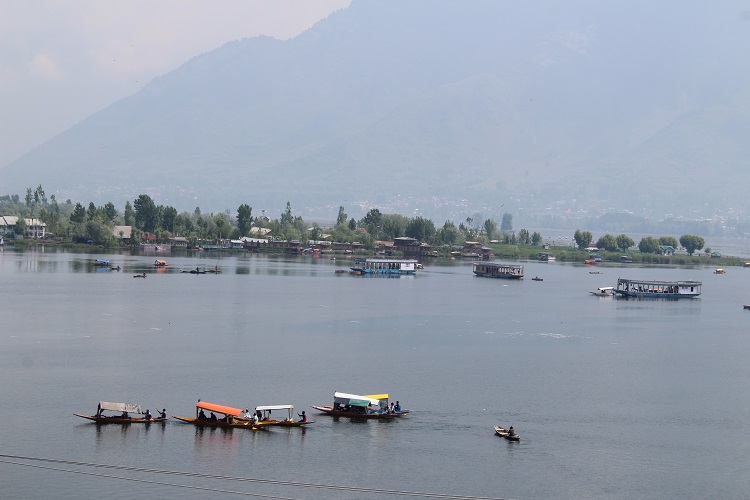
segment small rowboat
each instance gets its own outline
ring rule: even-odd
[[[510,441],[520,441],[520,435],[513,433],[511,436],[510,431],[500,426],[494,426],[495,434],[506,439]]]

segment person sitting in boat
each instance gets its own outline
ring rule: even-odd
[[[167,418],[166,410],[165,408],[160,412],[160,417],[158,418],[165,419]]]
[[[398,401],[396,401],[394,408],[396,412],[400,412],[401,410],[400,402]]]
[[[257,425],[260,419],[259,417],[260,411],[256,411],[252,416],[252,420],[254,425]]]
[[[251,420],[253,416],[253,413],[250,412],[248,408],[247,408],[240,414],[240,418],[248,420]]]
[[[201,409],[198,416],[198,420],[204,421],[208,419],[207,418],[203,410],[204,409]]]
[[[217,416],[212,412],[211,413],[209,419],[209,421],[213,422],[217,422],[218,420]]]
[[[511,425],[508,431],[508,435],[510,436],[514,436],[515,434],[514,429],[515,428]]]
[[[391,414],[395,413],[395,407],[394,403],[391,403],[389,410],[390,415]]]
[[[301,422],[307,422],[307,419],[305,411],[303,410],[301,414],[298,414],[299,418],[300,417],[302,418],[298,421]]]
[[[123,418],[129,418],[129,415],[127,411],[123,411],[120,417]]]
[[[145,413],[143,418],[147,421],[152,419],[152,416],[149,410],[147,409]]]

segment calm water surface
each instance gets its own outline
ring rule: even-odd
[[[333,272],[348,267],[349,261],[250,255],[166,258],[171,266],[161,273],[150,267],[155,257],[115,255],[108,257],[122,272],[94,272],[91,255],[17,251],[0,252],[0,422],[0,487],[5,498],[220,498],[251,494],[280,498],[388,498],[396,495],[101,468],[6,458],[10,455],[240,478],[500,498],[746,498],[750,493],[750,327],[750,310],[750,269],[729,268],[726,275],[712,275],[713,268],[603,267],[598,275],[579,265],[526,263],[527,279],[517,282],[472,277],[470,263],[431,264],[414,278],[362,278]],[[192,415],[198,399],[244,408],[264,404],[293,404],[317,421],[308,428],[264,432],[204,430],[174,421],[148,427],[97,426],[73,416],[73,412],[93,413],[99,400],[138,402],[152,412],[165,406],[170,415]],[[358,393],[388,392],[415,413],[398,421],[355,423],[316,414],[309,405],[330,404],[334,390]],[[614,285],[618,276],[639,279],[696,279],[705,282],[701,299],[673,301],[597,298],[587,293],[597,287]],[[493,424],[513,425],[524,439],[511,444],[493,435]],[[178,273],[199,266],[219,266],[221,275],[194,275]],[[145,270],[146,280],[131,277]]]

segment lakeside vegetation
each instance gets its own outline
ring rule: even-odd
[[[24,218],[41,220],[45,225],[48,235],[44,242],[62,245],[81,244],[113,249],[137,247],[145,235],[152,235],[152,242],[166,242],[173,237],[184,237],[190,247],[197,247],[204,243],[248,237],[269,238],[282,241],[360,243],[369,251],[375,249],[380,241],[391,241],[395,238],[409,237],[433,246],[440,256],[446,256],[469,241],[481,243],[491,248],[497,258],[518,259],[536,259],[539,252],[553,253],[557,260],[575,262],[586,259],[593,244],[604,262],[620,262],[620,256],[627,255],[634,263],[684,265],[708,264],[726,266],[743,265],[745,260],[735,257],[722,257],[710,251],[702,237],[694,235],[645,237],[637,243],[625,234],[615,235],[605,234],[594,243],[592,232],[576,229],[570,246],[546,246],[542,234],[524,229],[514,231],[511,213],[504,214],[500,226],[492,219],[477,221],[469,217],[457,224],[447,220],[438,228],[432,220],[418,216],[411,218],[398,214],[384,214],[374,207],[362,219],[349,218],[343,206],[339,207],[337,219],[333,227],[322,227],[316,223],[308,223],[300,216],[294,215],[290,202],[277,219],[264,214],[254,216],[249,204],[241,204],[234,215],[228,211],[204,214],[198,206],[193,212],[178,212],[174,207],[158,205],[147,195],[141,194],[121,212],[110,202],[97,208],[92,201],[86,208],[82,203],[68,200],[60,204],[53,194],[48,198],[40,184],[35,190],[28,188],[23,200],[17,195],[0,196],[0,216],[19,216],[14,232],[21,237],[26,231]],[[131,238],[124,238],[124,231],[115,231],[116,226],[132,226]],[[15,240],[18,245],[37,244],[37,240],[21,239]],[[685,254],[668,255],[673,250],[684,248]]]

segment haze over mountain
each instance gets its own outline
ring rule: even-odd
[[[294,39],[281,41],[261,36],[229,43],[151,82],[143,90],[100,111],[0,170],[3,193],[20,194],[40,184],[59,199],[121,205],[143,193],[179,210],[234,211],[241,202],[276,215],[290,201],[297,214],[334,218],[340,204],[354,217],[376,206],[385,211],[459,220],[477,212],[496,217],[506,211],[528,217],[626,210],[656,217],[669,213],[685,216],[750,213],[746,192],[750,182],[750,57],[750,15],[736,2],[694,5],[682,2],[514,1],[439,2],[426,0],[354,0],[349,8],[338,11]]]

